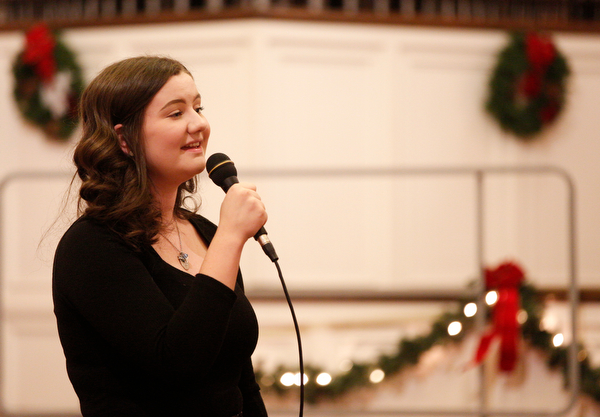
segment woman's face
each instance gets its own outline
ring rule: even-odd
[[[183,72],[170,78],[154,97],[146,108],[142,129],[149,178],[158,186],[177,186],[203,171],[205,167],[205,155],[207,144],[210,134],[210,126],[202,113],[201,98],[193,79],[189,74]]]

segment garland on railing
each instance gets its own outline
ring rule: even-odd
[[[487,111],[491,113],[503,129],[510,132],[523,139],[530,139],[548,125],[555,121],[564,106],[565,101],[566,79],[570,72],[566,59],[558,50],[549,36],[533,32],[525,33],[518,32],[512,34],[509,44],[500,52],[498,60],[489,82],[490,90],[486,105]]]
[[[43,23],[33,27],[27,32],[25,47],[16,57],[12,69],[15,80],[14,95],[18,108],[25,119],[42,129],[49,137],[61,140],[67,140],[77,126],[77,108],[80,96],[83,90],[83,82],[80,68],[77,64],[75,54]]]
[[[396,352],[389,355],[382,355],[372,363],[354,363],[347,372],[337,375],[330,375],[320,368],[309,364],[305,365],[306,376],[305,381],[305,399],[307,403],[313,404],[338,398],[360,388],[371,387],[382,380],[418,364],[422,355],[434,346],[458,344],[475,329],[475,316],[467,313],[470,307],[474,307],[474,296],[460,301],[457,310],[442,313],[433,323],[429,333],[415,337],[401,339],[398,343]],[[554,346],[553,339],[555,335],[542,328],[543,301],[534,287],[530,284],[520,279],[517,286],[520,309],[519,315],[519,335],[527,344],[545,354],[548,366],[562,371],[566,386],[568,386],[567,367],[567,346]],[[299,373],[294,374],[284,366],[279,366],[275,372],[267,374],[258,369],[256,373],[264,393],[284,397],[294,394],[296,386],[299,382]],[[582,391],[600,403],[600,368],[593,368],[583,347],[579,347],[580,385]],[[515,263],[504,263],[495,269],[486,271],[488,290],[498,290],[490,286],[489,275],[500,274],[509,269],[519,268]],[[499,305],[497,302],[494,307],[489,309],[486,313],[488,319],[492,318]],[[500,370],[510,372],[512,368],[502,370],[502,363],[498,362]]]

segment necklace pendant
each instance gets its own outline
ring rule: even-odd
[[[181,265],[186,271],[189,270],[190,266],[188,259],[187,261],[188,255],[188,254],[183,252],[179,252],[178,259]]]

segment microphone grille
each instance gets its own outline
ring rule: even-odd
[[[233,162],[228,156],[222,153],[215,153],[209,157],[206,163],[206,168],[209,176],[214,183],[220,186],[225,179],[233,176],[237,176],[237,170]]]

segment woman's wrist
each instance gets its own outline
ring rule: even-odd
[[[242,251],[245,241],[232,233],[228,233],[218,228],[209,246],[203,263],[199,272],[209,276],[219,281],[233,289],[235,286]]]

